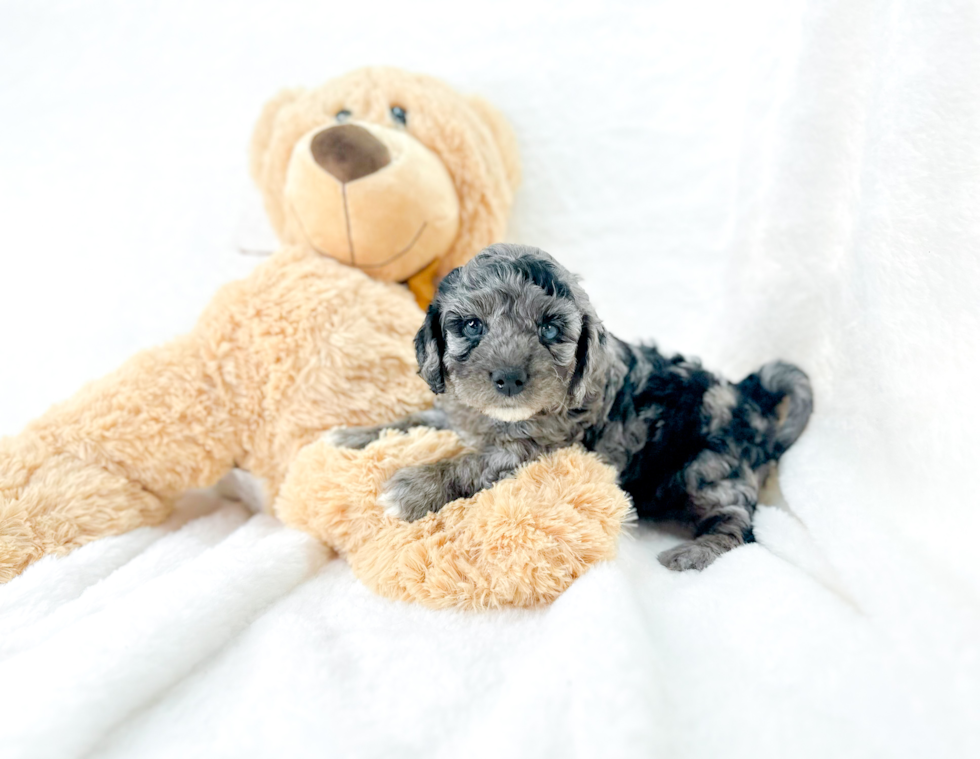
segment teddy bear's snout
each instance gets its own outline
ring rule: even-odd
[[[316,163],[342,183],[347,183],[374,173],[388,165],[391,160],[390,152],[386,146],[366,129],[354,124],[343,124],[330,127],[321,131],[314,136],[310,144],[310,149]]]

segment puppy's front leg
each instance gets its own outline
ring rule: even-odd
[[[495,450],[463,455],[428,465],[409,467],[400,470],[386,483],[379,500],[386,514],[409,521],[420,519],[430,512],[439,511],[445,504],[457,499],[470,497],[511,473],[523,462],[517,455],[506,451]]]
[[[434,408],[415,413],[393,422],[378,425],[358,427],[339,427],[329,431],[321,439],[333,446],[343,448],[362,449],[379,438],[385,430],[390,430],[406,431],[415,427],[427,427],[439,430],[446,429],[448,425],[448,418],[442,410],[437,408]]]

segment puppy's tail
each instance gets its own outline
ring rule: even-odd
[[[759,371],[745,378],[739,385],[740,391],[756,403],[764,414],[773,421],[775,428],[769,453],[774,459],[778,459],[801,435],[813,411],[813,394],[809,379],[803,371],[794,365],[779,360],[764,365]],[[777,408],[784,398],[787,402],[784,411]]]

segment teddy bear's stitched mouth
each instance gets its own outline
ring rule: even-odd
[[[377,269],[388,265],[404,256],[415,246],[428,225],[428,221],[423,221],[419,228],[404,248],[382,262],[374,264],[362,264],[357,268],[368,269]],[[317,254],[330,258],[337,258],[320,249],[313,241],[304,224],[302,217],[290,203],[293,213],[298,221],[307,241]],[[355,259],[353,242],[348,217],[347,233],[350,261],[351,265],[358,266]],[[347,216],[347,205],[345,196],[345,219]]]
[[[423,222],[415,234],[405,248],[391,256],[390,258],[382,262],[374,264],[363,264],[360,268],[369,269],[380,268],[388,265],[408,253],[414,246],[420,238],[423,232],[427,226],[428,222]],[[351,250],[353,253],[353,246],[351,242]]]
[[[347,194],[347,184],[342,185],[342,195],[344,203],[344,211],[349,251],[351,261],[351,265],[357,266],[363,269],[378,269],[388,265],[397,260],[409,252],[414,246],[420,238],[428,223],[427,221],[423,221],[421,225],[409,242],[406,247],[383,262],[371,264],[364,264],[358,265],[356,259],[353,237],[351,227]]]

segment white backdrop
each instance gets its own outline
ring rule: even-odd
[[[980,754],[980,570],[975,557],[980,514],[975,484],[979,429],[980,149],[980,10],[974,0],[759,0],[580,4],[486,3],[11,2],[0,9],[0,430],[5,435],[135,351],[188,329],[217,286],[255,265],[235,247],[254,204],[244,162],[248,134],[263,100],[284,85],[315,83],[354,66],[381,62],[437,74],[496,103],[516,126],[526,169],[509,237],[546,248],[581,274],[608,326],[624,338],[650,337],[738,376],[777,355],[800,363],[814,378],[818,409],[808,431],[784,461],[780,481],[790,508],[762,508],[756,524],[760,543],[731,553],[701,574],[673,575],[656,565],[655,553],[674,539],[647,530],[624,542],[621,559],[589,574],[547,611],[479,616],[437,614],[376,599],[305,538],[230,505],[210,517],[93,544],[65,560],[44,562],[0,591],[0,734],[24,756],[123,755],[564,756],[963,756]]]

